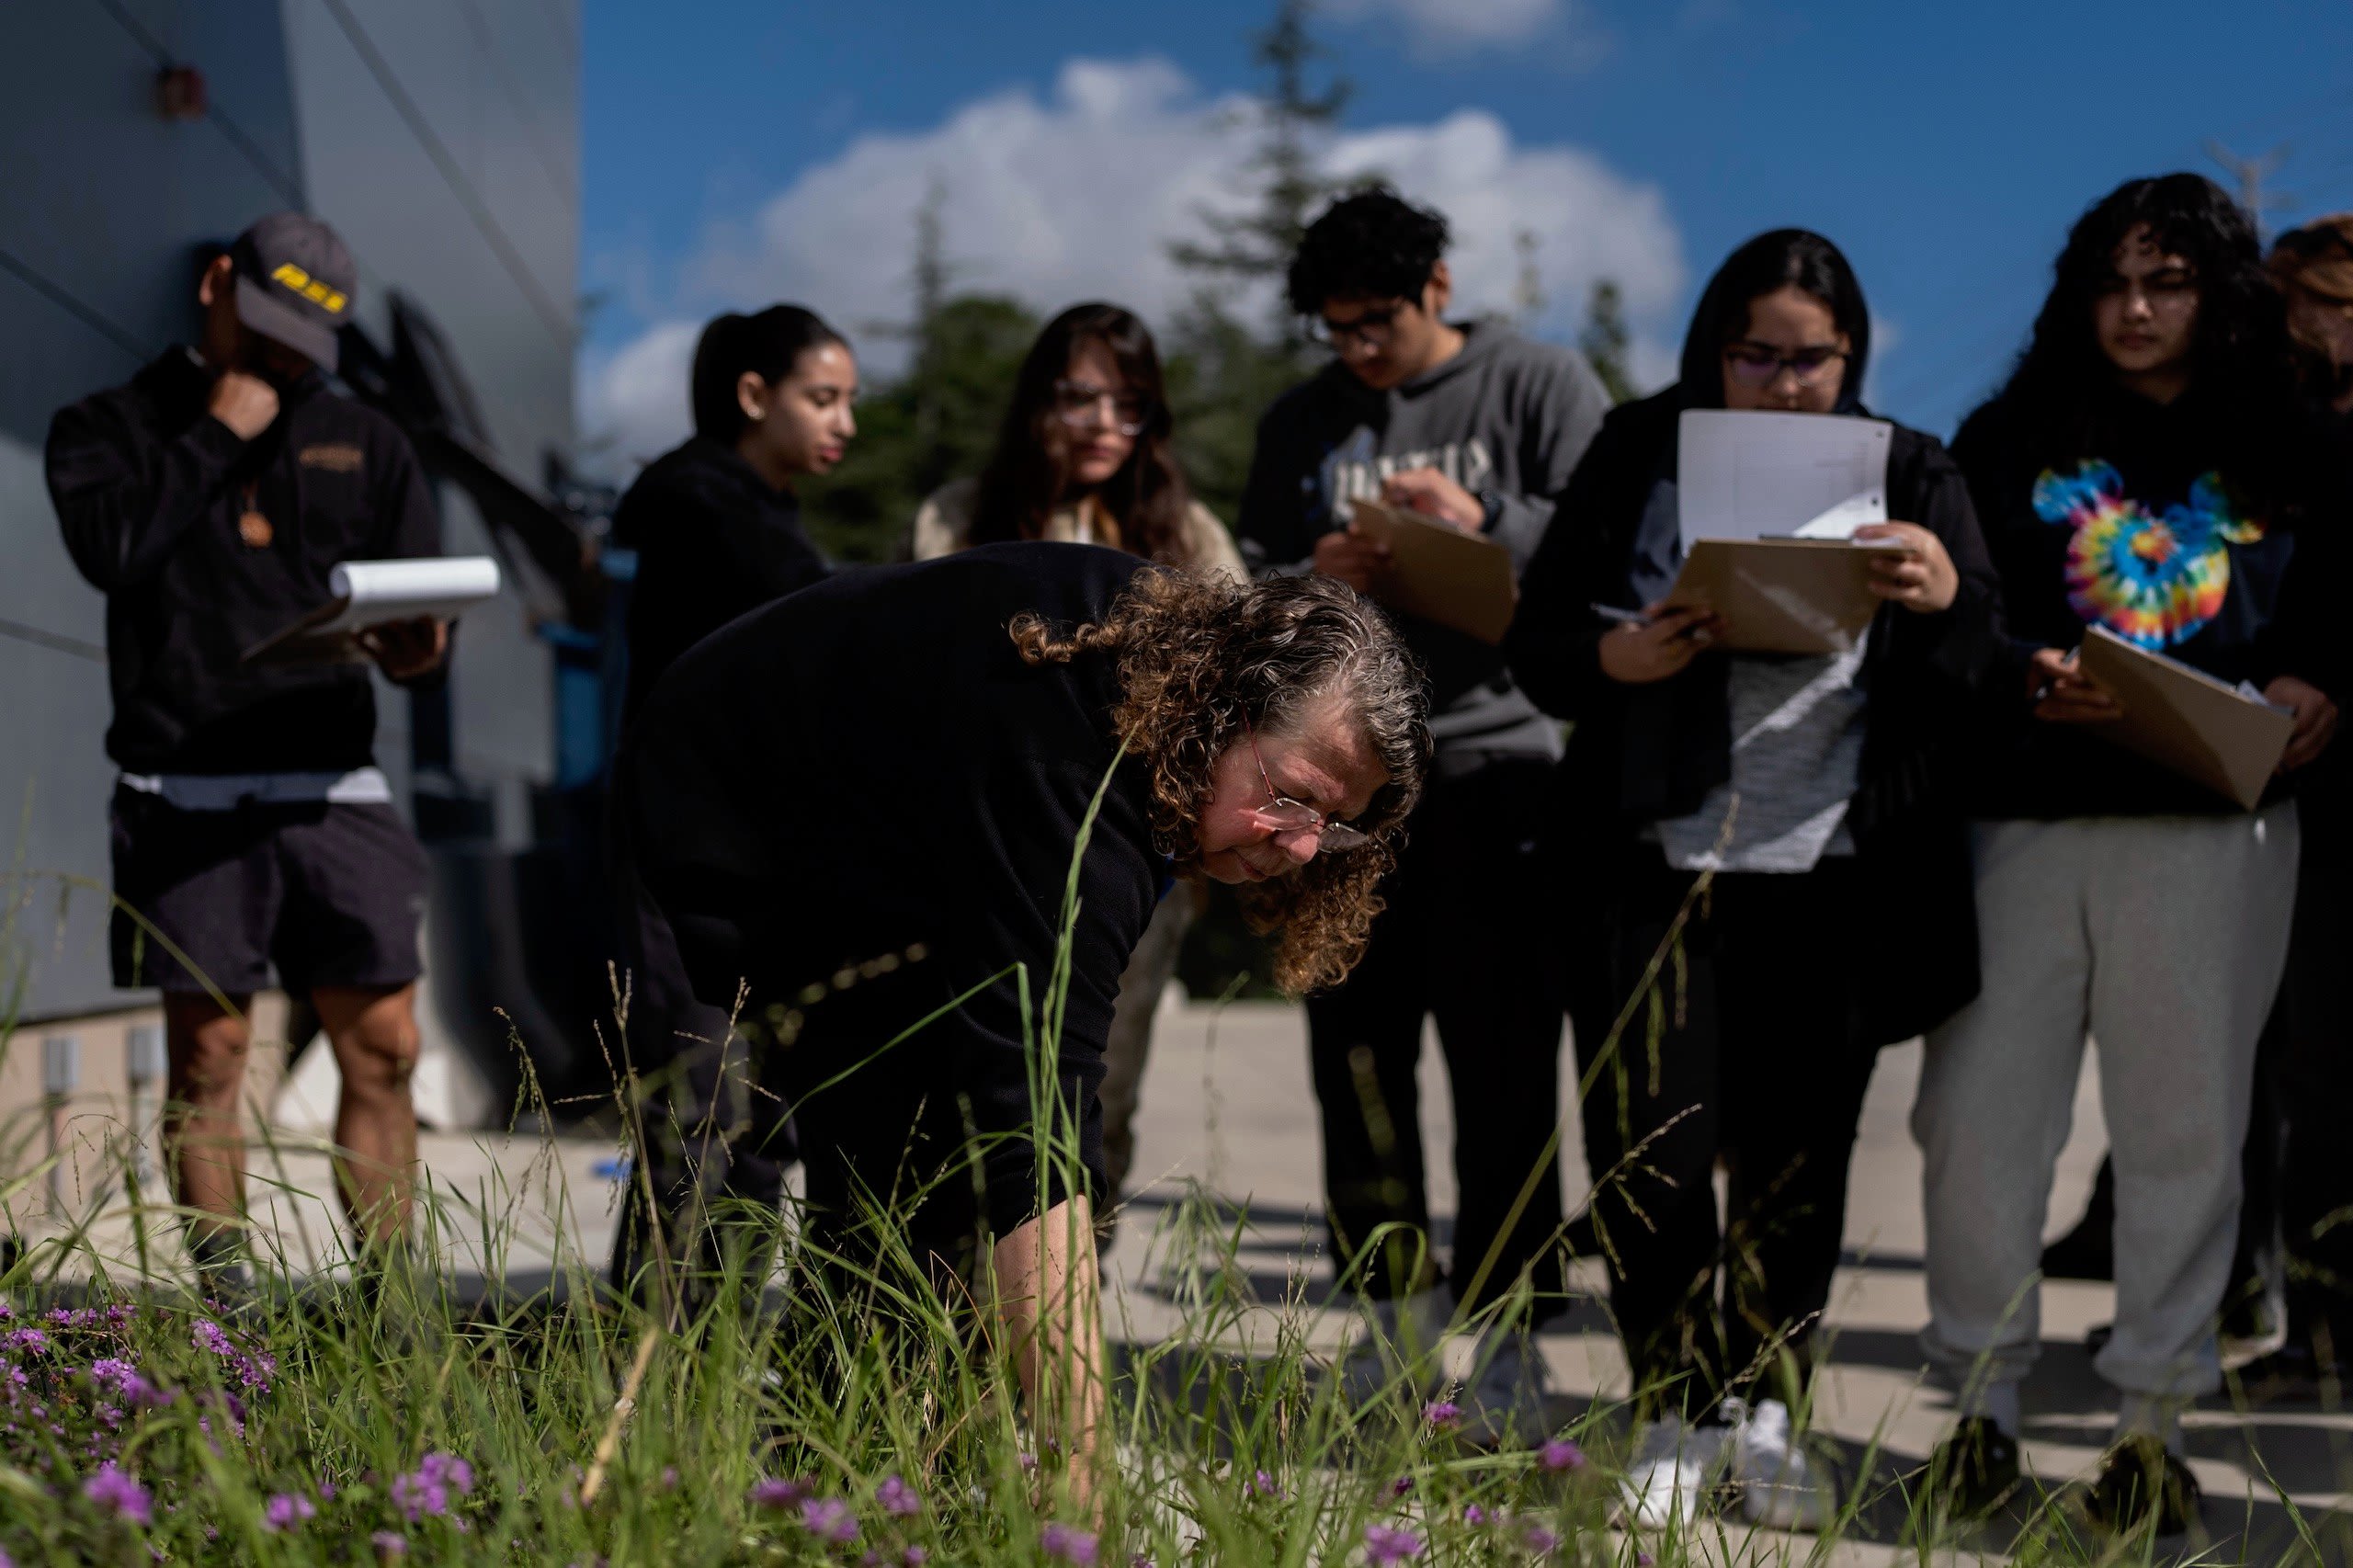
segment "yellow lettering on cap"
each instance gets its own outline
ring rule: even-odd
[[[321,302],[330,313],[340,313],[347,302],[347,295],[330,290]]]
[[[293,290],[300,291],[312,280],[306,271],[290,261],[281,265],[271,273],[272,279]]]
[[[271,279],[319,305],[331,313],[340,313],[348,302],[347,297],[324,281],[313,278],[299,266],[290,262],[282,264],[270,274]]]

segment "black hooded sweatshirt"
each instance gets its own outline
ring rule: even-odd
[[[130,773],[223,774],[354,770],[370,764],[377,725],[371,671],[359,665],[244,664],[243,652],[329,601],[328,573],[342,561],[438,555],[441,533],[430,487],[408,441],[386,416],[332,392],[315,370],[279,389],[280,415],[250,443],[234,435],[206,406],[216,376],[193,351],[181,347],[144,367],[129,383],[68,406],[54,417],[46,449],[46,477],[68,551],[84,577],[106,594],[109,681],[115,708],[106,749]],[[267,530],[242,525],[248,512],[267,519]]]
[[[626,493],[613,518],[614,542],[637,553],[638,564],[627,614],[630,667],[623,709],[625,725],[661,674],[689,647],[744,613],[816,583],[826,575],[826,564],[803,533],[794,495],[772,487],[730,445],[699,435],[647,466]]]
[[[1992,688],[1970,801],[1975,814],[2001,818],[2235,812],[2234,801],[2098,736],[2093,727],[2034,720],[2027,699],[2026,663],[2035,648],[2074,649],[2095,623],[2234,684],[2295,675],[2343,701],[2344,614],[2336,601],[2345,532],[2353,526],[2340,457],[2316,425],[2291,415],[2282,424],[2245,417],[2236,401],[2196,386],[2166,405],[2110,387],[2091,393],[2077,433],[2052,434],[2012,396],[1997,397],[1972,413],[1954,440],[1954,455],[1966,473],[2001,580],[2010,637],[2005,677]],[[2274,777],[2266,801],[2283,799],[2302,782],[2304,769]]]
[[[1721,408],[1722,322],[1694,321],[1677,386],[1612,412],[1555,506],[1555,525],[1527,570],[1506,650],[1520,687],[1547,712],[1573,722],[1554,831],[1576,874],[1571,884],[1601,890],[1637,857],[1659,854],[1637,836],[1647,824],[1690,814],[1732,772],[1728,661],[1704,656],[1667,681],[1625,686],[1602,674],[1597,644],[1614,627],[1590,607],[1653,603],[1671,582],[1682,558],[1677,491],[1679,416],[1686,408]],[[1961,580],[1954,606],[1931,615],[1884,605],[1873,624],[1858,683],[1867,696],[1859,785],[1847,819],[1870,904],[1856,932],[1863,986],[1861,1029],[1872,1044],[1902,1040],[1939,1021],[1975,995],[1978,964],[1971,873],[1949,748],[2001,648],[1998,591],[1961,472],[1935,438],[1898,425],[1891,441],[1886,497],[1891,517],[1927,527],[1944,544]],[[1864,341],[1848,358],[1844,385],[1860,385],[1869,350]],[[1836,412],[1866,413],[1850,392]]]
[[[1028,965],[1028,1018],[1037,1018],[1055,967],[1066,891],[1078,899],[1053,1081],[1080,1119],[1081,1153],[1098,1192],[1102,1184],[1097,1086],[1120,976],[1155,903],[1166,861],[1152,845],[1150,777],[1138,758],[1120,759],[1112,716],[1120,687],[1110,654],[1034,667],[1021,661],[1006,629],[1023,611],[1065,627],[1098,619],[1144,562],[1118,551],[1063,543],[1019,542],[979,547],[931,562],[847,573],[738,619],[683,656],[651,692],[616,764],[617,815],[624,863],[664,915],[698,997],[732,1013],[740,981],[749,987],[741,1017],[758,1021],[819,990],[780,1069],[793,1100],[864,1062],[896,1033],[978,986],[978,994],[799,1111],[803,1144],[900,1149],[921,1100],[953,1121],[960,1095],[984,1139],[1011,1134],[983,1155],[989,1218],[1000,1236],[1032,1211],[1036,1166],[1024,1141],[1033,1106],[1021,987],[1005,971]],[[1075,872],[1072,861],[1098,790],[1101,799]],[[878,977],[873,960],[925,954]],[[862,966],[867,977],[844,989],[830,978]]]

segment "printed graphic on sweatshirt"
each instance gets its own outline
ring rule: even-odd
[[[1334,522],[1346,523],[1354,500],[1379,496],[1385,480],[1398,473],[1423,468],[1434,469],[1475,496],[1491,480],[1495,470],[1493,457],[1483,441],[1475,437],[1427,449],[1379,454],[1373,431],[1360,426],[1328,454],[1317,476],[1325,507]]]
[[[2228,545],[2258,542],[2266,533],[2262,520],[2240,514],[2219,472],[2209,472],[2195,480],[2186,503],[2174,503],[2157,513],[2125,494],[2119,470],[2102,460],[2081,462],[2071,476],[2046,469],[2033,485],[2033,509],[2043,521],[2073,528],[2066,566],[2070,603],[2079,616],[2149,650],[2161,650],[2192,637],[2216,616],[2227,597],[2231,573]]]

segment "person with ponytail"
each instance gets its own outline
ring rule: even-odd
[[[977,544],[1025,540],[1101,544],[1172,566],[1220,573],[1238,581],[1246,574],[1224,524],[1193,496],[1173,450],[1173,424],[1155,343],[1142,320],[1117,305],[1091,301],[1064,310],[1043,328],[1018,371],[994,452],[982,474],[945,484],[925,501],[915,520],[912,554],[928,560]],[[1125,1187],[1134,1149],[1133,1129],[1158,1002],[1175,971],[1186,934],[1204,905],[1205,892],[1198,879],[1173,881],[1161,899],[1122,983],[1106,1056],[1103,1137],[1110,1193],[1116,1198]]]
[[[689,381],[695,433],[687,442],[647,465],[624,496],[613,518],[613,542],[636,552],[638,563],[627,614],[630,670],[624,702],[624,723],[671,661],[734,617],[824,578],[827,567],[801,528],[792,482],[801,475],[829,472],[856,432],[857,364],[847,341],[812,311],[781,303],[753,314],[724,313],[708,324],[698,344]]]
[[[722,313],[705,326],[693,358],[689,388],[696,434],[643,469],[616,509],[611,538],[637,560],[625,613],[629,662],[622,712],[625,732],[668,666],[701,639],[744,613],[825,579],[828,567],[801,530],[792,484],[797,476],[828,472],[856,432],[857,365],[847,341],[813,312],[779,303],[753,314]],[[790,1124],[776,1108],[759,1108],[756,1128],[741,1128],[746,1115],[722,1110],[733,1027],[727,1012],[656,983],[631,996],[627,1021],[628,1066],[645,1086],[660,1134],[648,1142],[648,1179],[631,1184],[617,1233],[612,1269],[617,1281],[638,1275],[652,1239],[653,1210],[669,1213],[688,1200],[689,1175],[677,1129],[706,1127],[722,1118],[742,1135],[712,1142],[696,1170],[714,1192],[773,1211],[793,1155]]]
[[[1092,1216],[1106,1191],[1097,1087],[1121,976],[1166,880],[1194,874],[1235,885],[1258,928],[1277,932],[1275,979],[1295,993],[1336,983],[1359,957],[1429,750],[1419,674],[1381,611],[1340,583],[1305,576],[1246,585],[1222,574],[1178,573],[1106,548],[1020,541],[836,577],[736,621],[684,656],[653,693],[615,764],[615,828],[636,920],[635,972],[733,1014],[752,1040],[760,1093],[795,1105],[808,1187],[799,1250],[815,1261],[796,1299],[847,1319],[915,1300],[993,1301],[1003,1329],[985,1337],[1015,1359],[1038,1431],[1090,1474],[1106,1390]],[[847,1322],[835,1332],[854,1345],[879,1325]],[[674,1234],[669,1258],[694,1256],[697,1238]]]

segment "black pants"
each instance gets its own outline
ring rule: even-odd
[[[1875,1052],[1858,1044],[1850,933],[1862,918],[1852,860],[1831,857],[1808,874],[1720,874],[1646,988],[1644,977],[1696,876],[1669,869],[1654,846],[1640,846],[1591,894],[1570,948],[1570,1007],[1585,1091],[1582,1113],[1588,1163],[1597,1185],[1591,1212],[1611,1270],[1611,1301],[1642,1403],[1698,1414],[1782,1360],[1799,1382],[1810,1369],[1805,1343],[1827,1300],[1840,1249],[1851,1150]],[[1720,1227],[1712,1175],[1720,1157],[1729,1168],[1728,1222]],[[1790,1385],[1773,1376],[1765,1394],[1784,1397]]]
[[[658,1215],[665,1236],[660,1257],[699,1271],[716,1267],[709,1221],[736,1201],[773,1212],[780,1206],[784,1170],[796,1153],[784,1099],[761,1081],[770,1041],[736,1035],[729,1012],[696,998],[668,922],[624,858],[615,866],[615,889],[620,903],[619,937],[629,990],[628,1064],[640,1083],[640,1153],[647,1168],[628,1182],[609,1269],[613,1285],[625,1292],[643,1292],[647,1267],[655,1261],[653,1229]]]
[[[1512,758],[1457,778],[1434,777],[1415,813],[1363,960],[1347,983],[1307,1002],[1313,1074],[1323,1122],[1326,1206],[1334,1256],[1373,1299],[1435,1285],[1441,1276],[1428,1246],[1429,1221],[1416,1075],[1425,1017],[1435,1016],[1453,1096],[1459,1204],[1449,1276],[1473,1312],[1529,1276],[1539,1320],[1558,1311],[1565,1290],[1561,1247],[1563,1200],[1557,1151],[1546,1157],[1556,1118],[1562,1008],[1556,985],[1559,889],[1544,876],[1533,841],[1549,787],[1549,765]],[[1514,1224],[1506,1223],[1533,1177],[1533,1187]]]
[[[2307,854],[2302,868],[2289,961],[2274,1021],[2277,1058],[2272,1066],[2281,1111],[2275,1212],[2286,1256],[2289,1330],[2292,1343],[2314,1344],[2334,1359],[2353,1362],[2353,1166],[2343,1147],[2345,1110],[2353,1103],[2353,1017],[2343,965],[2353,946],[2353,846],[2338,846],[2332,837],[2320,855]]]

